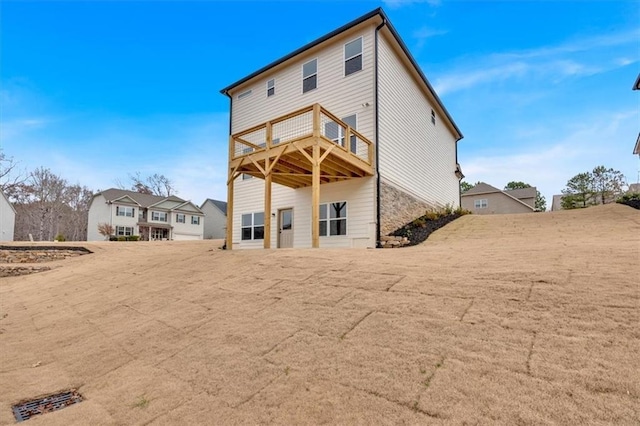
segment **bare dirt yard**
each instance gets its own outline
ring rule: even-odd
[[[83,243],[94,253],[49,263],[50,270],[29,275],[0,278],[0,424],[13,424],[12,404],[65,389],[76,389],[86,400],[59,411],[34,417],[26,424],[142,424],[163,425],[186,424],[624,424],[640,424],[640,211],[622,205],[606,205],[581,211],[497,216],[464,216],[438,231],[420,246],[388,250],[289,250],[221,251],[219,242],[125,242]]]

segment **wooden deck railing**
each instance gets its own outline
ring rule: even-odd
[[[373,162],[373,146],[372,142],[338,118],[319,104],[314,104],[232,135],[230,139],[229,155],[231,161],[253,153],[269,150],[273,148],[314,137],[321,137],[328,141],[335,143],[337,147],[360,159],[371,167]]]

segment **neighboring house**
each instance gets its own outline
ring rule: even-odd
[[[105,223],[112,225],[116,236],[126,236],[137,235],[142,240],[201,240],[203,236],[204,213],[193,203],[174,196],[164,197],[117,189],[109,189],[94,194],[90,204],[88,216],[88,241],[96,241],[106,239],[98,231],[98,224]]]
[[[227,203],[219,200],[208,199],[199,207],[205,215],[204,220],[204,239],[221,239],[225,238],[227,215],[226,217],[227,207]]]
[[[552,211],[556,211],[563,210],[562,205],[563,194],[557,194],[553,196],[551,210]]]
[[[15,218],[16,214],[16,210],[11,203],[4,193],[0,190],[0,241],[13,241],[14,239]]]
[[[382,9],[378,8],[293,52],[221,90],[230,100],[230,131],[227,221],[227,248],[314,247],[376,247],[380,238],[423,214],[426,209],[460,205],[459,181],[463,176],[457,161],[457,144],[462,134]]]
[[[481,182],[461,195],[462,208],[469,210],[475,214],[500,214],[523,213],[530,213],[535,211],[535,203],[537,191],[535,187],[511,190],[501,190],[485,183]]]

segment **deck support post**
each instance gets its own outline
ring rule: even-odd
[[[319,210],[320,188],[320,147],[317,140],[315,145],[313,145],[312,168],[312,248],[319,248]]]
[[[272,197],[271,193],[272,187],[272,176],[269,169],[269,157],[265,161],[265,185],[264,208],[264,236],[263,245],[264,249],[269,249],[271,246],[271,207]]]
[[[227,184],[228,189],[227,198],[227,209],[225,242],[227,250],[232,250],[233,222],[233,207],[234,185],[237,167],[234,169],[229,168],[229,174]],[[229,162],[230,164],[235,155],[235,143],[232,135],[229,136]]]

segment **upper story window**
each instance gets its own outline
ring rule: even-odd
[[[267,81],[267,97],[273,96],[275,93],[275,79],[271,79]]]
[[[134,217],[134,209],[133,207],[121,206],[116,206],[116,216]]]
[[[333,141],[337,144],[342,146],[354,153],[356,152],[357,144],[355,135],[351,135],[349,144],[345,144],[345,129],[336,122],[334,121],[330,121],[325,124],[325,136]],[[349,125],[352,129],[357,130],[357,114],[348,116],[341,119],[345,124]]]
[[[436,118],[434,110],[431,110],[431,120],[433,125],[437,124],[436,123]]]
[[[252,91],[253,90],[246,90],[248,91],[243,92],[238,95],[238,99],[242,99],[247,97],[251,95]]]
[[[179,223],[185,223],[185,214],[178,214],[180,213],[176,214],[176,222]]]
[[[165,212],[152,211],[152,220],[155,221],[167,222],[167,213]]]
[[[478,199],[474,200],[474,207],[477,209],[487,208],[488,206],[488,200],[486,199]]]
[[[309,91],[317,88],[317,58],[303,64],[303,94]]]
[[[194,225],[199,225],[200,223],[200,217],[198,216],[191,216],[191,224]]]
[[[362,37],[345,44],[344,49],[344,64],[345,76],[347,76],[358,71],[362,70]]]

